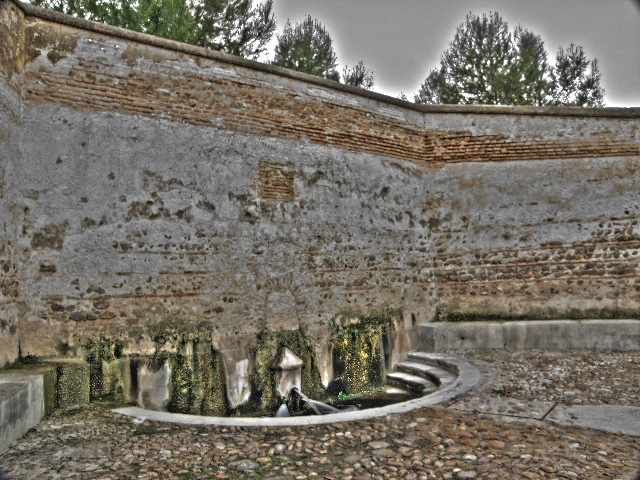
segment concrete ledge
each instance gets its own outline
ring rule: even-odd
[[[518,350],[527,349],[565,350],[576,349],[615,351],[640,351],[640,320],[551,320],[549,321],[525,321],[494,323],[433,323],[418,326],[418,346],[421,351],[429,352],[498,349]]]
[[[394,414],[401,413],[442,403],[452,400],[466,393],[480,382],[481,375],[478,369],[468,362],[458,357],[449,355],[436,355],[435,359],[441,365],[452,371],[457,373],[456,380],[446,387],[431,394],[408,401],[370,409],[326,415],[277,418],[273,417],[252,418],[242,417],[209,417],[148,410],[137,407],[129,407],[112,410],[113,412],[140,419],[180,424],[258,427],[297,426],[347,422],[363,420]]]
[[[43,379],[43,375],[1,374],[0,379],[0,454],[8,449],[10,444],[22,436],[30,429],[37,425],[43,417],[45,412]]]

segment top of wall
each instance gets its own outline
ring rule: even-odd
[[[612,108],[554,107],[473,105],[427,105],[417,104],[375,92],[346,85],[322,78],[272,65],[259,62],[205,48],[182,43],[96,22],[90,21],[49,10],[16,0],[10,0],[15,4],[27,15],[52,22],[92,31],[117,38],[122,38],[157,47],[198,56],[298,80],[367,98],[384,103],[398,106],[420,112],[437,114],[446,113],[500,114],[554,116],[614,117],[640,118],[640,107],[626,108]]]

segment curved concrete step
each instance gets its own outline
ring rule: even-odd
[[[401,362],[396,365],[396,369],[409,374],[421,376],[422,377],[433,382],[442,387],[446,386],[454,382],[456,378],[456,375],[445,369],[438,366],[430,365],[420,362]]]
[[[419,351],[414,351],[407,354],[408,361],[439,367],[449,372],[454,375],[458,375],[458,371],[456,368],[455,356],[450,354],[434,353],[430,353]]]
[[[402,388],[406,388],[419,393],[428,393],[436,390],[438,388],[438,384],[421,376],[409,374],[409,373],[395,371],[387,374],[387,379],[389,383],[394,384]]]

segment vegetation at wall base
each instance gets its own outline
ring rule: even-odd
[[[335,321],[332,327],[331,341],[334,379],[328,390],[330,394],[337,394],[341,391],[345,394],[362,391],[373,386],[380,386],[384,379],[384,353],[383,342],[388,341],[394,327],[393,318],[399,316],[398,312],[381,308],[368,313],[355,316],[351,314],[344,315],[343,318],[357,320],[353,322],[344,322]]]
[[[301,376],[301,385],[303,393],[314,399],[323,399],[325,395],[313,346],[313,340],[302,328],[290,330],[292,331],[264,332],[259,333],[257,337],[257,345],[254,353],[255,363],[251,383],[252,397],[249,401],[249,405],[243,406],[238,413],[242,413],[248,409],[261,409],[267,411],[277,409],[280,404],[280,399],[275,391],[276,385],[276,373],[270,367],[270,363],[282,347],[287,347],[303,361]]]

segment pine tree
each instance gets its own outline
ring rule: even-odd
[[[571,44],[567,50],[560,48],[554,66],[549,65],[544,43],[540,36],[519,26],[511,33],[507,23],[495,12],[481,17],[471,14],[467,15],[465,22],[459,26],[449,48],[443,55],[438,68],[431,70],[414,98],[416,103],[526,105],[603,106],[604,91],[601,86],[597,60],[588,61],[582,47]]]
[[[339,74],[336,70],[337,57],[333,49],[331,37],[325,28],[320,22],[309,15],[300,23],[296,23],[295,28],[288,19],[282,34],[277,36],[278,42],[275,48],[275,56],[273,64],[294,70],[329,79],[339,81]]]
[[[198,36],[195,44],[235,55],[251,58],[256,58],[266,51],[266,46],[272,37],[276,27],[275,17],[273,13],[273,0],[268,0],[254,8],[251,0],[201,0],[201,2],[195,5],[195,18],[198,25]]]
[[[182,42],[210,48],[232,54],[255,59],[264,51],[276,28],[275,19],[273,12],[273,0],[268,0],[254,8],[252,0],[31,0],[34,4],[79,17]]]
[[[362,60],[361,60],[351,68],[347,66],[344,67],[342,77],[344,84],[369,90],[373,89],[374,81],[373,72],[367,70]]]

